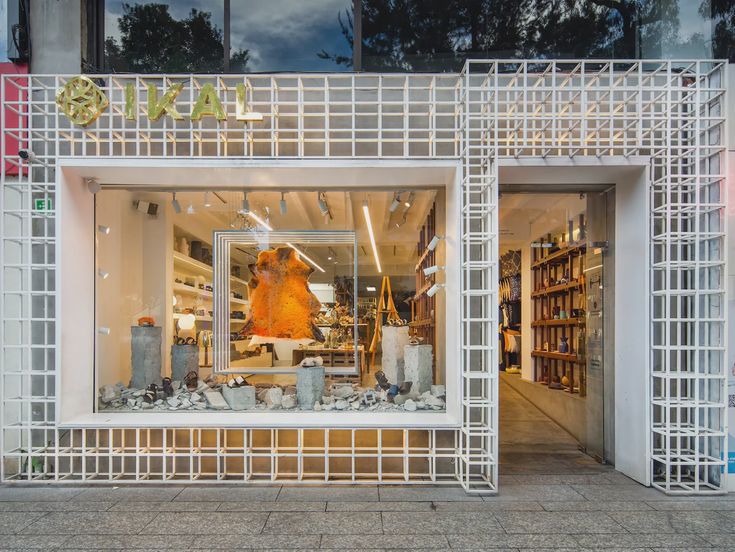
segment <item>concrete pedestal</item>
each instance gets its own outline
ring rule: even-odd
[[[325,383],[325,370],[323,366],[314,366],[312,367],[302,367],[297,370],[297,399],[299,407],[303,409],[313,409],[315,402],[321,401],[324,393]]]
[[[222,389],[222,395],[232,410],[248,410],[256,407],[256,392],[254,386],[246,386],[234,388],[223,386]]]
[[[404,349],[405,375],[405,381],[409,381],[413,382],[411,390],[420,393],[431,390],[433,382],[432,359],[432,345],[407,345]]]
[[[155,326],[131,326],[131,357],[132,374],[130,386],[137,389],[142,389],[153,383],[160,383],[162,363],[161,353],[162,337],[162,328]]]
[[[172,345],[171,349],[172,351],[172,380],[178,381],[182,381],[187,373],[191,371],[199,372],[199,347],[196,345]]]
[[[382,370],[391,384],[399,384],[405,381],[404,372],[404,348],[408,343],[409,339],[408,326],[382,326]]]

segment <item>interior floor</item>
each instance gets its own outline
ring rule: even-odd
[[[579,450],[577,441],[560,426],[504,381],[507,378],[515,376],[501,372],[499,382],[500,474],[526,474],[549,475],[591,474],[614,470],[611,466],[604,465]]]

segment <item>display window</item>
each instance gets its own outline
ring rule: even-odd
[[[98,412],[157,413],[165,412],[282,411],[417,413],[446,411],[445,267],[449,262],[445,245],[446,203],[444,188],[376,190],[354,189],[305,190],[301,189],[147,190],[114,185],[95,193],[96,252],[95,316],[98,329],[95,346]]]

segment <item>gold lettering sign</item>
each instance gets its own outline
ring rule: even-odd
[[[136,92],[134,83],[127,83],[125,86],[125,118],[128,120],[136,120]]]
[[[85,126],[95,121],[105,110],[109,104],[107,97],[97,85],[90,78],[79,76],[68,81],[58,92],[56,98],[56,103],[72,122],[78,125]]]
[[[242,83],[236,84],[236,120],[248,122],[257,121],[263,121],[263,114],[256,112],[250,112],[246,110],[246,86]]]
[[[213,85],[210,83],[206,83],[202,87],[198,98],[192,110],[190,118],[194,121],[200,120],[204,116],[213,116],[220,120],[226,120],[227,116],[217,95]]]
[[[172,85],[165,93],[159,102],[158,97],[158,91],[155,84],[148,84],[148,116],[151,121],[156,121],[165,113],[169,115],[174,119],[179,120],[184,118],[176,109],[175,99],[181,91],[183,87],[183,83],[177,83]]]

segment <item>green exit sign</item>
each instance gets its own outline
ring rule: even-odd
[[[34,211],[45,211],[52,210],[52,199],[34,199]]]

